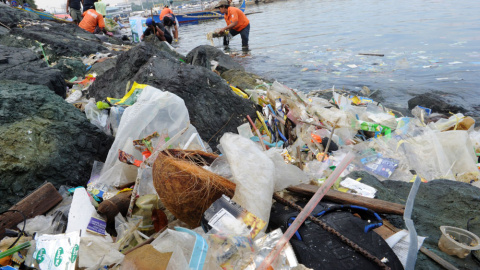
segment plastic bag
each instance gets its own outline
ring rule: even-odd
[[[274,171],[275,179],[275,183],[274,190],[279,191],[284,189],[290,186],[297,185],[303,183],[307,183],[309,179],[307,175],[300,169],[294,165],[285,163],[284,159],[281,154],[282,150],[276,148],[272,148],[265,152],[267,156],[271,159],[275,167]]]
[[[230,133],[225,133],[220,140],[224,152],[228,160],[236,185],[236,190],[233,200],[250,212],[258,217],[268,223],[272,203],[271,199],[274,191],[275,181],[275,165],[267,155],[262,151],[258,147],[254,142],[236,134]]]
[[[107,122],[108,118],[108,114],[107,110],[99,110],[94,102],[91,98],[88,103],[85,107],[85,113],[87,118],[92,124],[96,126],[101,130],[108,135],[111,135],[111,133]]]
[[[115,140],[109,152],[103,169],[100,177],[96,182],[115,187],[122,184],[135,181],[137,174],[136,168],[118,161],[118,150],[121,149],[133,155],[137,160],[143,160],[142,154],[138,151],[134,150],[132,142],[134,140],[146,137],[156,131],[161,134],[165,134],[171,138],[178,133],[189,127],[176,141],[175,146],[189,139],[193,133],[198,133],[192,125],[189,125],[189,118],[188,111],[183,100],[179,97],[169,92],[165,92],[153,87],[146,86],[138,97],[137,101],[131,106],[126,109],[122,116]]]
[[[118,106],[114,106],[110,108],[110,114],[108,120],[108,122],[111,128],[113,137],[114,136],[116,136],[118,128],[119,127],[121,118],[125,110],[125,108]]]
[[[78,230],[67,234],[52,235],[46,234],[37,236],[35,240],[36,248],[33,256],[36,260],[39,266],[39,269],[66,270],[74,270],[79,250],[80,238]]]

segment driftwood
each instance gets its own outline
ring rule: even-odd
[[[19,211],[23,213],[27,219],[32,218],[38,215],[42,215],[59,203],[63,199],[61,195],[57,190],[51,183],[47,182],[36,190],[20,201],[8,210],[15,210]],[[0,216],[0,239],[2,239],[5,233],[5,230],[11,228],[15,226],[24,220],[21,214],[17,212],[6,212]]]
[[[361,206],[368,208],[378,213],[391,214],[403,215],[405,209],[404,205],[389,202],[377,199],[373,199],[357,195],[345,193],[333,190],[329,190],[324,197],[325,200],[331,201],[336,203],[349,204]],[[319,186],[305,184],[302,184],[295,186],[286,189],[292,192],[301,194],[311,196],[318,190]]]
[[[384,54],[380,54],[368,53],[360,53],[357,55],[371,56],[375,56],[384,57]]]

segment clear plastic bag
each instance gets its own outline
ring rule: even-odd
[[[239,204],[244,208],[261,219],[268,223],[272,203],[271,199],[274,191],[275,181],[275,165],[271,160],[254,142],[239,135],[231,133],[225,133],[220,140],[223,150],[228,160],[236,185],[236,190],[233,200]]]
[[[96,105],[94,101],[91,99],[85,107],[85,113],[87,118],[92,124],[96,126],[101,130],[108,135],[111,135],[111,133],[107,122],[108,118],[108,111],[106,110],[99,110]]]

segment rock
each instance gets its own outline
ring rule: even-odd
[[[174,51],[173,47],[166,42],[160,42],[157,38],[152,35],[145,37],[144,42],[153,45],[161,51],[164,51],[170,54],[175,58],[184,61],[186,61],[186,56],[179,53],[175,50]]]
[[[234,85],[239,88],[244,90],[247,89],[254,89],[260,84],[259,81],[263,81],[269,83],[273,83],[273,82],[263,78],[259,76],[252,73],[249,73],[242,70],[229,70],[222,73],[221,72],[221,77],[225,79],[227,81],[232,85]]]
[[[100,62],[97,62],[91,66],[93,67],[87,72],[90,73],[96,73],[97,75],[97,77],[114,68],[115,68],[117,62],[117,58],[109,58],[104,61]]]
[[[446,100],[439,95],[434,93],[427,93],[416,96],[408,101],[408,109],[411,110],[417,105],[428,108],[432,109],[432,112],[447,114],[450,112],[455,113],[464,113],[468,111],[462,107],[449,104]]]
[[[73,24],[58,23],[53,21],[42,21],[24,25],[22,28],[12,28],[9,33],[0,37],[0,44],[12,47],[25,48],[34,48],[39,55],[43,55],[39,42],[40,42],[50,64],[64,57],[81,57],[100,52],[108,53],[108,49],[102,45],[99,39],[94,35],[84,30]]]
[[[433,180],[426,183],[421,183],[415,200],[412,217],[418,236],[427,236],[424,242],[424,246],[455,266],[461,269],[478,269],[476,262],[472,260],[461,259],[454,256],[450,256],[440,251],[437,245],[441,235],[439,227],[443,225],[452,226],[466,229],[467,223],[470,218],[478,217],[480,213],[480,189],[469,184],[450,180]],[[412,185],[413,184],[401,181],[387,180],[380,182],[373,176],[365,172],[354,172],[348,176],[354,179],[362,178],[361,182],[374,187],[377,191],[376,198],[396,203],[405,204]],[[416,267],[415,269],[438,269],[438,265],[419,251]],[[398,228],[404,229],[405,227],[402,216],[394,215],[386,215],[387,219]],[[473,233],[480,236],[480,220],[477,218],[470,222],[470,228]]]
[[[202,45],[195,48],[188,53],[186,58],[186,62],[193,65],[200,66],[204,67],[211,70],[211,60],[214,60],[218,62],[217,70],[221,73],[232,69],[244,71],[244,67],[239,64],[232,59],[229,55],[227,55],[220,50],[212,46],[206,45]]]
[[[43,85],[47,87],[61,97],[66,97],[66,84],[60,70],[48,67],[45,61],[40,59],[31,51],[27,49],[7,47],[0,44],[0,80],[15,80],[30,84]]]
[[[60,59],[54,67],[55,68],[61,71],[65,79],[69,80],[70,79],[76,76],[80,78],[84,77],[86,73],[86,67],[84,63],[78,58],[62,58],[64,59]]]
[[[255,115],[255,109],[253,103],[234,94],[224,80],[212,71],[201,67],[184,64],[169,54],[158,49],[148,44],[141,44],[118,57],[117,66],[112,70],[97,78],[89,90],[91,95],[97,100],[102,100],[108,97],[123,97],[128,81],[151,85],[160,89],[174,93],[183,99],[189,111],[190,120],[205,141],[209,141],[210,145],[214,150],[224,132],[237,132],[236,127],[246,122],[246,115]]]
[[[8,5],[0,5],[0,22],[10,27],[15,25],[23,20],[40,20],[41,18],[36,14],[7,6]]]
[[[95,127],[87,120],[84,114],[44,86],[36,85],[4,80],[0,82],[0,146],[0,199],[0,212],[7,209],[46,181],[50,182],[58,188],[62,185],[78,186],[85,185],[89,178],[94,160],[105,160],[107,154],[113,140]]]

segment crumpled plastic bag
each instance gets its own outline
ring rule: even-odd
[[[235,194],[233,200],[239,204],[244,208],[256,216],[268,223],[272,201],[271,199],[274,191],[275,183],[275,164],[254,142],[237,134],[229,133],[225,133],[220,140],[223,152],[227,157],[236,186]]]

